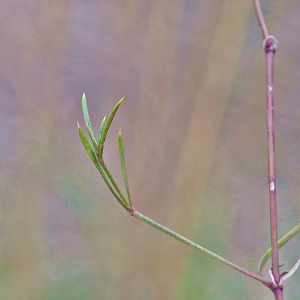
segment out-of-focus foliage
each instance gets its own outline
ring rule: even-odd
[[[118,155],[117,134],[121,126],[125,146],[127,171],[133,204],[138,210],[164,225],[254,272],[259,258],[270,245],[268,208],[265,94],[265,64],[261,38],[251,1],[164,1],[81,1],[32,1],[12,0],[1,3],[0,92],[1,105],[0,182],[1,195],[0,210],[0,299],[44,300],[65,299],[111,300],[256,299],[269,299],[273,296],[260,284],[187,247],[129,216],[113,198],[82,147],[77,131],[76,120],[82,123],[81,98],[83,91],[88,95],[90,116],[95,129],[99,128],[103,117],[121,97],[126,96],[107,135],[104,158],[117,183],[123,181]],[[300,220],[299,147],[300,127],[299,123],[300,107],[298,99],[300,58],[298,33],[300,29],[299,1],[262,1],[269,27],[279,41],[275,64],[275,114],[279,232],[281,237]],[[288,269],[299,257],[299,236],[280,250],[280,261],[289,260]],[[285,291],[287,300],[299,299],[299,272],[286,282]]]

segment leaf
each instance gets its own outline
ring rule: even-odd
[[[124,98],[124,96],[115,106],[111,112],[104,127],[102,134],[100,138],[99,145],[99,157],[102,158],[103,154],[103,150],[104,144],[107,134],[108,131],[116,113]]]
[[[298,223],[298,224],[282,237],[278,242],[278,250],[297,234],[300,232],[300,223]],[[272,250],[270,247],[264,254],[260,260],[258,266],[258,273],[261,277],[262,275],[262,270],[264,266],[268,260],[272,255]]]
[[[131,197],[130,193],[129,186],[126,169],[125,163],[125,159],[124,146],[123,139],[122,137],[121,130],[119,130],[118,139],[118,144],[120,160],[123,174],[125,184],[127,192],[128,198],[128,204],[131,208],[132,206],[131,201]]]
[[[89,143],[80,126],[78,122],[77,121],[78,128],[78,132],[83,145],[86,151],[91,159],[95,165],[99,164],[96,156],[93,149],[92,148]]]
[[[83,132],[78,122],[77,121],[78,126],[78,130],[80,138],[85,149],[91,159],[99,172],[103,179],[114,196],[123,207],[128,210],[128,207],[124,204],[123,200],[120,199],[112,187],[103,170],[99,162],[98,161],[96,156],[86,137]]]
[[[105,115],[100,126],[100,128],[98,138],[98,143],[100,146],[100,142],[104,127],[106,118],[106,117]]]
[[[281,275],[281,280],[282,282],[294,274],[300,265],[300,258],[289,272],[285,272],[285,275],[284,273],[282,277]]]
[[[94,148],[96,151],[98,147],[97,141],[95,140],[92,128],[88,111],[87,103],[85,94],[84,92],[82,99],[82,106],[83,114],[86,126],[88,132]]]

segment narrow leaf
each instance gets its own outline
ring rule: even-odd
[[[105,123],[106,117],[105,115],[104,117],[101,124],[98,137],[98,143],[100,146],[100,141],[103,131]]]
[[[297,224],[297,225],[281,238],[278,242],[278,249],[279,249],[295,236],[300,230],[300,223]],[[258,266],[258,272],[261,277],[262,275],[262,270],[264,266],[272,254],[272,250],[270,247],[264,254],[260,260]]]
[[[85,94],[84,92],[82,99],[82,106],[83,114],[86,126],[88,132],[94,148],[96,150],[98,147],[96,140],[95,140],[92,128],[88,111],[87,103]]]
[[[128,210],[128,208],[125,204],[123,200],[120,199],[112,187],[99,162],[98,161],[96,156],[86,137],[83,132],[78,122],[78,130],[80,138],[85,149],[89,156],[99,172],[106,184],[114,196],[123,207],[127,210]]]
[[[119,130],[118,139],[118,144],[120,160],[123,174],[125,184],[127,192],[128,198],[128,204],[131,208],[132,206],[131,201],[131,197],[130,193],[129,186],[126,169],[125,163],[125,159],[124,146],[123,140],[121,132],[121,130]]]
[[[300,259],[299,259],[291,270],[285,274],[281,277],[281,281],[283,281],[287,279],[288,278],[293,275],[300,265]]]
[[[99,145],[99,157],[102,158],[103,152],[104,143],[107,135],[107,133],[113,120],[116,113],[124,98],[124,96],[115,106],[110,114],[104,127],[103,130],[102,134],[100,138]]]
[[[96,166],[98,162],[97,159],[97,158],[92,148],[89,143],[80,126],[78,122],[77,121],[78,128],[78,132],[83,145],[86,151],[91,159]]]
[[[276,285],[272,271],[272,269],[269,269],[269,274],[274,285],[275,284]]]

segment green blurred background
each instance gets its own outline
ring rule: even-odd
[[[104,152],[105,161],[116,180],[123,187],[117,147],[117,134],[120,126],[124,137],[127,169],[134,206],[142,213],[228,259],[254,272],[261,256],[270,245],[269,232],[265,95],[265,63],[261,36],[250,0],[200,0],[142,0],[93,1],[89,0],[26,0],[1,0],[0,65],[1,142],[0,147],[1,171],[0,234],[0,299],[11,300],[154,300],[273,299],[272,294],[263,285],[188,247],[128,215],[109,192],[84,150],[78,136],[76,120],[84,127],[81,106],[82,93],[86,92],[93,127],[96,132],[104,115],[108,114],[121,97],[125,97],[109,133]],[[262,1],[271,33],[279,40],[275,69],[275,112],[279,230],[280,237],[299,222],[300,178],[299,142],[300,42],[300,1],[293,0]],[[295,237],[291,243],[280,250],[280,261],[289,260],[288,269],[300,258],[299,237]],[[286,281],[285,291],[287,300],[300,299],[300,271]]]

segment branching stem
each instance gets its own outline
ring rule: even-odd
[[[208,255],[238,271],[261,282],[272,290],[272,283],[257,275],[241,267],[222,257],[212,252],[190,240],[171,230],[164,226],[163,226],[151,219],[142,214],[133,208],[132,209],[132,215],[138,219],[154,227],[176,239],[193,248],[203,253]]]
[[[118,140],[119,152],[121,165],[128,198],[125,198],[106,166],[103,159],[103,148],[107,133],[118,109],[123,100],[123,98],[116,104],[105,123],[105,116],[100,127],[97,142],[94,136],[89,117],[86,98],[83,94],[82,103],[83,113],[86,125],[94,150],[93,150],[78,123],[78,129],[80,138],[85,149],[109,188],[117,200],[126,210],[129,214],[193,248],[258,281],[262,283],[274,292],[275,300],[283,300],[283,289],[282,282],[293,274],[299,266],[300,259],[296,264],[289,272],[284,272],[280,279],[278,249],[294,236],[300,229],[300,223],[287,234],[278,242],[277,215],[276,188],[275,163],[274,121],[273,80],[274,59],[277,43],[276,37],[270,35],[263,13],[260,0],[253,0],[254,5],[258,21],[263,37],[263,45],[266,56],[267,68],[267,126],[268,148],[268,169],[270,208],[271,249],[266,251],[259,263],[258,268],[258,275],[251,272],[214,253],[147,217],[139,212],[132,206],[125,164],[125,160],[123,140],[121,133],[119,131]],[[265,280],[261,275],[262,268],[272,253],[272,268],[270,272],[272,282]]]

